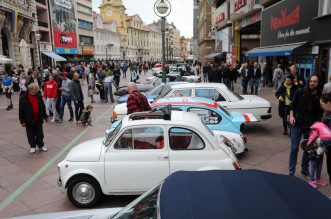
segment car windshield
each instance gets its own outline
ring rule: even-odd
[[[159,208],[158,207],[158,201],[159,193],[161,185],[160,185],[145,193],[129,204],[114,216],[113,215],[112,219],[132,219],[139,218],[146,219],[156,219],[157,217]]]
[[[104,144],[107,148],[109,145],[120,130],[122,125],[122,121],[121,121],[117,123],[117,126],[116,123],[114,123],[111,129],[112,129],[106,137],[105,141],[104,139]],[[115,126],[117,127],[114,127]]]
[[[169,86],[163,86],[163,89],[162,90],[158,95],[156,99],[159,99],[164,97],[171,91],[171,87]]]
[[[224,108],[219,104],[219,108],[230,117],[231,117],[231,114]]]
[[[163,86],[164,85],[159,85],[151,89],[147,92],[147,95],[153,96],[151,95],[156,96],[157,96],[161,93]]]

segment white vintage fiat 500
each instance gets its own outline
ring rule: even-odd
[[[172,111],[168,108],[164,111],[136,113],[126,116],[120,121],[114,123],[111,132],[104,138],[99,138],[84,142],[73,148],[71,150],[63,161],[58,164],[59,175],[58,185],[67,190],[68,199],[78,207],[90,207],[95,205],[103,195],[126,195],[141,194],[159,183],[172,173],[178,170],[209,170],[214,169],[233,170],[240,169],[237,159],[229,148],[209,131],[198,116],[192,113]]]

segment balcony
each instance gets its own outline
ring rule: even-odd
[[[44,22],[38,21],[38,26],[48,28],[48,23]]]

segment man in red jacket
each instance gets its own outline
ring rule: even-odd
[[[50,75],[49,77],[49,81],[46,82],[43,94],[44,98],[46,98],[46,107],[48,111],[52,111],[53,113],[53,117],[51,121],[52,122],[54,122],[57,116],[56,105],[58,93],[58,85],[56,81],[54,79],[53,75]]]

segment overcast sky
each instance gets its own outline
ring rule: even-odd
[[[172,6],[172,10],[170,15],[166,18],[169,22],[173,22],[180,31],[181,35],[187,37],[193,37],[193,0],[169,0]],[[127,9],[127,14],[130,15],[138,14],[142,19],[145,23],[152,23],[154,19],[155,21],[159,19],[155,14],[153,8],[154,4],[156,0],[123,0],[123,3]],[[99,6],[102,0],[92,0],[93,4],[93,11],[99,12],[98,6]]]

